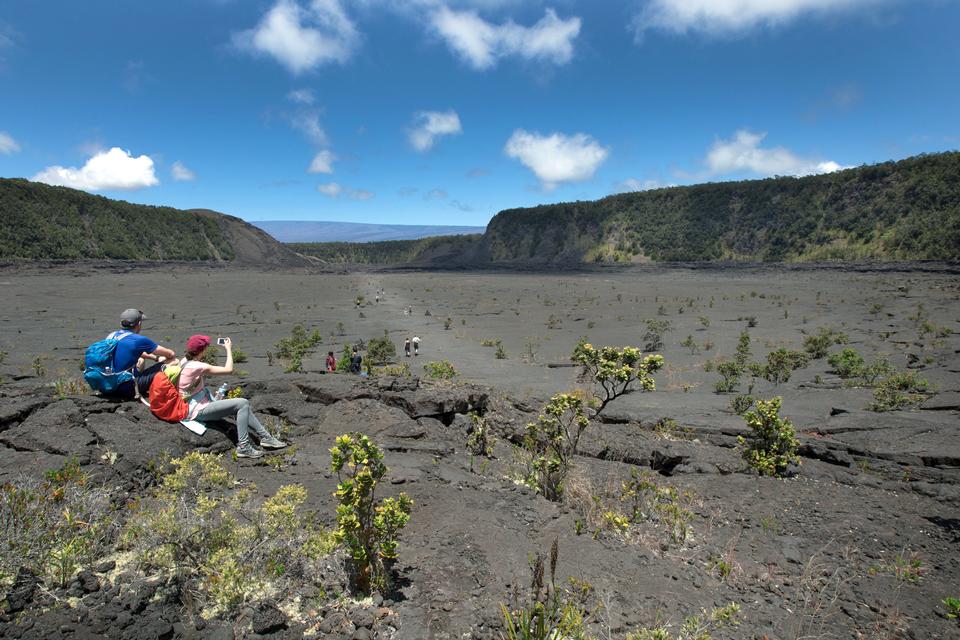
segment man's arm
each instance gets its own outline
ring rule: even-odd
[[[158,361],[162,357],[168,360],[172,360],[176,356],[175,352],[171,349],[158,345],[156,349],[150,354],[144,354],[144,357],[150,359]]]

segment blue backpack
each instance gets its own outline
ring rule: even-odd
[[[120,385],[134,379],[132,368],[118,372],[113,371],[114,357],[118,343],[133,332],[116,331],[112,333],[105,339],[92,344],[85,350],[85,362],[84,379],[91,388],[104,394],[111,394],[116,392]]]

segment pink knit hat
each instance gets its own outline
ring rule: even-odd
[[[204,335],[193,335],[188,340],[186,344],[186,350],[188,354],[196,355],[202,352],[210,345],[211,341],[209,337]]]

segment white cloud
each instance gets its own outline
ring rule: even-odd
[[[374,197],[375,194],[371,191],[363,189],[348,189],[335,182],[320,184],[316,187],[317,191],[326,196],[332,198],[338,198],[343,195],[350,199],[357,200],[368,200]]]
[[[344,189],[337,182],[330,182],[332,183],[319,184],[316,188],[318,192],[329,197],[334,198],[338,198]]]
[[[290,101],[301,104],[311,105],[316,101],[313,92],[308,89],[291,90],[287,95],[287,97]]]
[[[632,25],[639,39],[648,28],[683,34],[692,31],[716,34],[744,32],[759,26],[775,26],[786,23],[806,14],[821,14],[875,5],[888,0],[651,0],[635,18]]]
[[[456,111],[451,110],[444,112],[421,111],[414,115],[414,127],[409,131],[408,135],[411,145],[418,151],[426,151],[430,149],[438,136],[459,134],[463,131],[460,120]]]
[[[375,194],[371,191],[363,189],[350,189],[347,194],[350,199],[357,200],[368,200],[373,198]]]
[[[353,23],[347,16],[339,0],[311,0],[306,8],[293,0],[279,0],[266,14],[254,29],[233,34],[233,44],[241,50],[258,55],[270,55],[296,75],[328,62],[343,62],[349,58],[359,42],[359,35]]]
[[[153,160],[147,155],[132,157],[129,152],[114,146],[108,151],[100,152],[89,159],[83,167],[79,168],[55,166],[48,167],[33,177],[32,180],[49,184],[91,191],[104,190],[134,190],[159,184],[155,174]]]
[[[319,117],[319,113],[315,111],[304,111],[290,116],[290,122],[293,127],[301,132],[316,146],[325,146],[329,143],[327,135],[320,123]]]
[[[670,183],[664,183],[659,180],[653,179],[640,180],[633,178],[629,178],[620,182],[615,185],[615,193],[637,192],[669,187],[676,186],[676,184]]]
[[[592,178],[598,167],[605,161],[609,154],[609,149],[603,147],[586,134],[578,133],[571,136],[556,133],[546,136],[518,129],[512,135],[505,145],[504,151],[509,157],[516,158],[536,175],[546,189],[552,189],[562,182],[584,181]]]
[[[427,201],[434,200],[444,200],[448,197],[448,193],[444,190],[439,188],[434,188],[424,194],[423,198]]]
[[[716,140],[707,153],[705,163],[708,176],[713,176],[748,172],[765,176],[778,175],[786,175],[799,176],[831,172],[846,168],[833,161],[800,157],[784,147],[761,148],[760,143],[766,138],[766,133],[754,133],[748,130],[737,130],[731,140]]]
[[[493,24],[483,19],[474,11],[456,11],[442,5],[430,18],[432,27],[446,42],[449,47],[475,69],[481,70],[493,67],[500,58],[513,55],[529,60],[537,60],[560,65],[570,61],[573,54],[573,41],[579,34],[581,22],[577,16],[562,21],[552,9],[547,9],[543,18],[531,27],[519,26],[511,20],[499,25]]]
[[[174,162],[171,168],[171,172],[175,181],[192,181],[196,179],[196,173],[190,169],[179,160]]]
[[[20,151],[20,146],[13,137],[4,131],[0,131],[0,154],[9,155]]]
[[[316,173],[331,174],[334,172],[332,167],[333,163],[338,158],[329,150],[323,150],[315,155],[308,170],[308,173]]]

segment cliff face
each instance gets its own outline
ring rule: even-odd
[[[960,153],[954,152],[917,157],[822,175],[696,185],[617,195],[591,202],[565,203],[502,211],[491,220],[483,241],[482,262],[539,266],[599,262],[742,260],[795,262],[827,260],[960,260]]]
[[[195,209],[188,212],[216,221],[233,250],[234,256],[233,262],[239,265],[252,266],[303,266],[312,263],[306,258],[298,254],[259,228],[236,217],[209,210]]]

